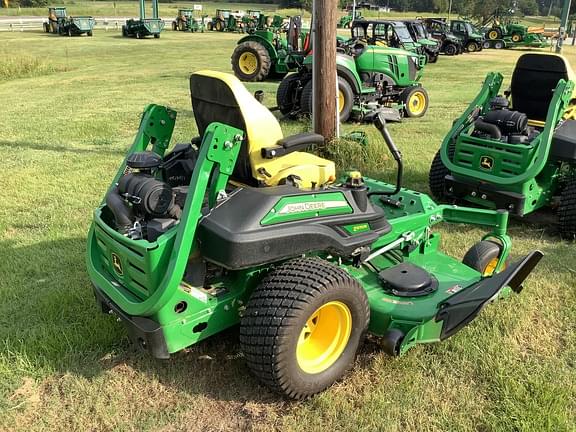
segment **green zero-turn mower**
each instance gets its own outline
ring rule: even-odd
[[[122,27],[122,37],[133,37],[140,39],[148,36],[152,36],[155,38],[160,38],[160,34],[164,27],[164,21],[159,18],[158,0],[152,0],[152,18],[146,18],[145,0],[140,0],[139,9],[140,19],[128,19]]]
[[[361,39],[353,38],[340,44],[336,58],[338,77],[338,107],[340,115],[340,121],[355,120],[361,121],[378,111],[387,111],[390,120],[400,120],[402,115],[410,117],[422,117],[427,111],[429,104],[429,98],[425,89],[420,83],[427,57],[408,51],[376,45],[368,45]],[[277,89],[277,105],[281,113],[290,117],[296,117],[301,114],[308,115],[312,114],[312,62],[312,54],[304,59],[298,72],[285,77]]]
[[[66,7],[49,7],[48,21],[43,23],[43,28],[46,33],[51,33],[58,34],[62,36],[79,36],[85,34],[90,37],[93,36],[93,30],[95,23],[95,19],[90,16],[67,16]]]
[[[323,142],[323,136],[307,133],[284,138],[276,118],[232,75],[204,70],[190,76],[192,105],[200,136],[167,152],[177,113],[163,106],[149,105],[145,110],[136,139],[118,171],[102,204],[96,209],[88,237],[87,264],[98,302],[104,311],[115,314],[123,321],[135,343],[161,359],[239,323],[240,345],[249,368],[265,385],[290,397],[303,398],[323,390],[342,377],[351,366],[366,331],[381,337],[383,350],[392,355],[402,354],[417,344],[444,340],[465,326],[492,300],[522,289],[522,283],[542,256],[538,250],[505,267],[511,244],[506,232],[507,212],[435,204],[428,196],[400,187],[402,158],[379,117],[375,121],[398,164],[398,185],[363,178],[354,171],[342,183],[334,183],[334,163],[301,150]],[[486,226],[492,230],[469,250],[462,262],[439,251],[440,237],[432,228],[443,221]]]
[[[576,105],[575,76],[567,60],[558,55],[529,53],[520,56],[513,72],[510,88],[500,95],[503,78],[500,73],[490,73],[485,80],[482,89],[460,118],[456,120],[432,163],[428,182],[433,195],[440,200],[463,200],[482,206],[508,210],[512,215],[523,216],[547,206],[557,210],[561,235],[572,239],[576,234]]]

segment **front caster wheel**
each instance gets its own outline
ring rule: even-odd
[[[304,399],[325,389],[341,378],[350,368],[367,329],[369,318],[369,308],[367,296],[359,283],[339,267],[318,258],[300,258],[286,262],[272,271],[253,292],[241,321],[240,342],[247,363],[253,374],[271,389],[293,399]]]
[[[470,248],[465,255],[462,261],[465,264],[481,273],[484,276],[490,276],[494,274],[502,249],[501,245],[495,242],[488,240],[484,240],[477,243]]]

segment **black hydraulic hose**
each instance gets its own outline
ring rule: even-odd
[[[475,130],[489,134],[491,138],[495,140],[499,140],[503,137],[500,129],[497,125],[486,122],[480,119],[479,119],[474,122],[474,126]]]
[[[381,196],[394,195],[400,192],[402,186],[403,168],[402,156],[401,153],[395,145],[386,127],[386,123],[383,115],[377,115],[374,120],[374,124],[381,134],[389,150],[397,164],[397,173],[396,186],[395,190],[391,192],[385,191],[377,191],[369,192],[367,196]]]
[[[117,185],[106,195],[106,204],[112,213],[118,230],[122,234],[126,234],[132,227],[134,223],[134,217],[132,209],[122,198],[119,194]]]

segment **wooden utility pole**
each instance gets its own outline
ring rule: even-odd
[[[314,0],[313,7],[313,80],[314,102],[313,111],[314,131],[328,139],[334,138],[336,131],[336,46],[337,0]]]

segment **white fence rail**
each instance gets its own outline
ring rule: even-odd
[[[17,32],[32,31],[43,31],[43,23],[48,21],[47,19],[42,17],[7,17],[5,18],[0,18],[0,32],[5,31]],[[95,29],[103,29],[107,31],[120,31],[122,26],[130,17],[99,17],[95,18],[96,23]],[[173,19],[168,19],[162,18],[167,28],[170,26]]]

